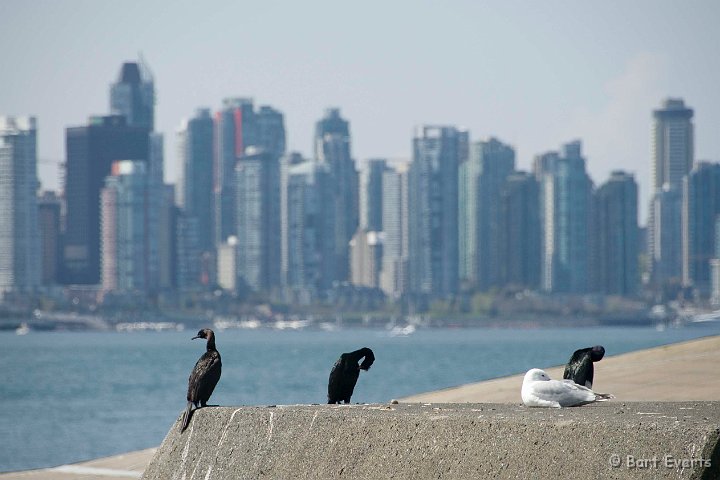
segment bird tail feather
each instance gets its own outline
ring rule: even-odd
[[[595,393],[596,397],[596,401],[606,401],[612,399],[616,398],[615,397],[613,394],[599,393]]]
[[[193,404],[190,400],[189,402],[188,400],[186,408],[183,414],[182,419],[181,433],[186,429],[189,424],[192,414],[192,408]]]

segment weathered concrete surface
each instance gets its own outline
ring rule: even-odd
[[[589,406],[565,409],[530,409],[519,405],[499,404],[420,404],[335,406],[219,407],[201,409],[195,412],[190,427],[181,435],[177,421],[143,474],[143,479],[241,479],[340,478],[363,479],[391,478],[402,479],[447,478],[720,478],[720,402],[686,403],[634,403],[606,402]],[[642,462],[643,468],[628,467],[628,456]],[[683,461],[685,465],[667,467],[665,462]],[[617,457],[621,464],[615,468],[611,464]]]
[[[720,359],[720,335],[647,349],[614,356],[607,356],[601,361],[594,364],[595,374],[593,389],[599,392],[613,393],[619,401],[707,401],[720,400],[720,376],[716,374]],[[517,375],[425,393],[399,399],[404,402],[440,402],[445,403],[468,402],[484,402],[511,403],[520,402],[520,391],[525,371]],[[561,379],[564,366],[547,368],[537,366],[547,371],[551,378]]]

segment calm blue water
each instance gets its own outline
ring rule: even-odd
[[[184,407],[188,375],[205,346],[202,340],[189,341],[195,331],[172,333],[90,333],[33,332],[25,336],[0,332],[0,439],[0,472],[51,466],[157,446]],[[592,328],[419,330],[407,337],[389,337],[385,331],[372,330],[314,331],[219,331],[217,345],[223,359],[223,374],[210,403],[224,405],[254,405],[308,403],[325,403],[328,372],[340,353],[367,346],[373,349],[377,360],[370,371],[362,373],[353,397],[353,402],[385,402],[403,396],[564,363],[575,349],[601,343],[609,355],[720,333],[720,324],[657,331],[649,328],[614,327]]]

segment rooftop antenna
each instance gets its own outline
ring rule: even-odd
[[[141,78],[143,79],[143,82],[154,82],[154,77],[141,51],[138,51],[138,62],[141,74]]]

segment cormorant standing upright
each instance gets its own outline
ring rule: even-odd
[[[578,384],[588,388],[592,388],[594,369],[593,363],[601,360],[605,354],[605,350],[603,346],[597,345],[597,346],[576,350],[566,365],[563,376],[564,379],[569,379]]]
[[[343,401],[347,404],[349,403],[361,369],[368,371],[375,359],[373,352],[370,348],[365,347],[350,353],[343,353],[332,368],[329,379],[328,388],[328,404],[335,404]],[[358,363],[361,358],[365,358],[359,366]]]
[[[221,357],[215,346],[215,336],[213,330],[209,329],[202,329],[198,333],[192,340],[199,338],[203,338],[207,339],[206,351],[197,362],[188,380],[187,405],[183,415],[181,433],[188,427],[192,413],[192,406],[199,407],[205,407],[213,391],[221,376]]]

